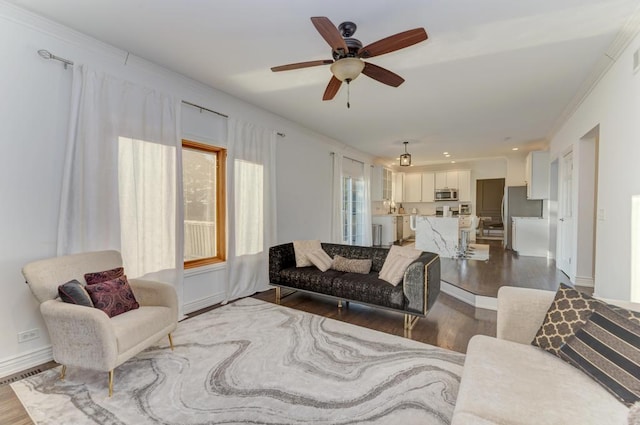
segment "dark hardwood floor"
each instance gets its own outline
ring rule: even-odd
[[[476,295],[496,297],[500,286],[513,286],[557,291],[560,282],[570,284],[569,278],[556,267],[555,261],[540,257],[519,256],[516,252],[503,249],[501,240],[478,239],[476,243],[489,245],[489,261],[441,258],[441,279]]]

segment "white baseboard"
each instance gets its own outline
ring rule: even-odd
[[[576,276],[575,278],[575,282],[574,284],[578,286],[590,287],[591,288],[595,287],[594,281],[594,277],[586,277]]]
[[[183,312],[186,314],[220,303],[224,301],[225,295],[223,292],[220,292],[207,297],[203,298],[187,303],[183,304]]]
[[[464,290],[445,281],[441,281],[441,291],[474,307],[479,308],[497,311],[497,298],[477,295]]]
[[[8,376],[43,364],[53,360],[51,345],[17,356],[0,361],[0,377]]]

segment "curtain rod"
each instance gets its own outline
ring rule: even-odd
[[[43,49],[39,49],[41,50],[38,50],[38,54],[43,58],[49,60],[56,60],[61,62],[64,64],[64,68],[67,69],[68,65],[74,66],[73,65],[75,64],[71,61],[54,55],[47,50]]]
[[[205,110],[207,111],[223,117],[225,118],[229,118],[229,116],[225,114],[206,108],[184,100],[182,100],[182,103],[187,105],[192,106],[201,110]],[[286,134],[281,132],[277,132],[276,134],[281,137],[286,137]]]

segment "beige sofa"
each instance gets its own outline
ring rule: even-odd
[[[498,293],[497,338],[480,335],[473,337],[469,344],[459,392],[451,425],[476,424],[529,424],[533,425],[572,424],[588,425],[627,424],[628,408],[587,375],[559,358],[530,344],[543,321],[546,313],[554,298],[555,292],[513,287],[502,287]],[[640,304],[607,301],[631,310],[640,311]]]

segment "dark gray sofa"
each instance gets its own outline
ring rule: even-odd
[[[370,274],[347,273],[330,269],[324,273],[314,266],[297,268],[293,243],[287,243],[269,248],[269,270],[270,284],[276,287],[276,302],[280,304],[281,288],[285,288],[333,297],[339,300],[351,301],[401,312],[405,314],[405,329],[411,329],[419,317],[424,317],[435,301],[440,291],[440,258],[436,253],[425,252],[409,266],[401,283],[396,286],[377,278],[390,249],[325,243],[321,244],[324,251],[333,258],[337,255],[354,259],[372,259],[372,266]]]

